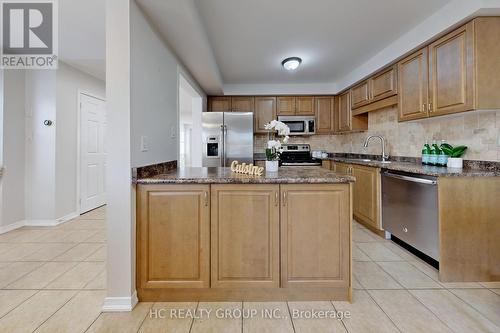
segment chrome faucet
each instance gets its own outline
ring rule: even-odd
[[[367,137],[364,143],[364,147],[367,148],[370,140],[373,138],[377,138],[380,139],[381,143],[382,153],[382,163],[387,162],[387,161],[389,157],[390,156],[386,155],[386,144],[385,139],[381,136],[377,135],[373,135],[368,137]]]

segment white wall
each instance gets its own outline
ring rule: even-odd
[[[131,35],[131,131],[132,167],[144,166],[178,159],[178,88],[179,72],[183,72],[183,75],[202,97],[206,97],[204,93],[183,69],[181,64],[172,52],[159,37],[135,3],[133,2],[130,19]],[[147,152],[140,152],[141,136],[148,136],[149,149]]]
[[[32,70],[26,72],[26,127],[27,131],[26,144],[26,219],[33,221],[46,221],[55,219],[55,184],[56,128],[56,71],[50,70]],[[49,127],[43,124],[44,120],[51,120],[55,123]]]
[[[11,70],[2,71],[4,76],[3,85],[4,92],[2,104],[3,108],[3,116],[1,121],[3,134],[1,153],[1,163],[4,168],[3,174],[1,180],[1,207],[0,230],[7,231],[9,227],[18,222],[22,222],[25,218],[25,208],[24,201],[25,193],[24,188],[25,180],[25,107],[24,103],[25,97],[25,76],[23,71]]]
[[[79,89],[98,97],[105,98],[105,82],[91,76],[61,62],[59,62],[59,68],[57,71],[57,81],[56,86],[57,92],[56,99],[56,159],[55,163],[56,167],[55,192],[55,214],[56,218],[64,217],[77,211],[77,172],[78,137],[79,133],[78,124],[79,115],[78,96]]]

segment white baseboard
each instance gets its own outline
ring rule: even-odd
[[[103,312],[128,312],[132,310],[138,302],[137,293],[135,290],[131,297],[106,297],[103,304],[102,309]]]
[[[10,224],[6,226],[0,226],[0,234],[6,233],[11,231],[22,227],[25,225],[25,221],[23,220],[22,220]]]
[[[76,218],[80,216],[80,214],[79,213],[75,211],[75,212],[69,214],[58,219],[57,220],[58,224],[64,223],[71,220]]]

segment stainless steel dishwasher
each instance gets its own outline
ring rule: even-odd
[[[437,178],[429,176],[384,170],[382,173],[382,225],[385,230],[416,249],[439,262],[439,235],[438,202],[438,193]]]

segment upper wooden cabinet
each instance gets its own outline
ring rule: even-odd
[[[211,185],[211,200],[212,204],[211,215],[211,288],[252,288],[279,287],[279,268],[280,264],[279,255],[279,185]]]
[[[399,73],[399,121],[410,120],[478,109],[500,109],[500,75],[500,46],[497,39],[500,34],[500,17],[479,17],[433,42],[427,47],[402,60],[398,63]]]
[[[240,97],[231,97],[231,111],[238,112],[254,112],[254,97],[252,96],[242,96]]]
[[[213,97],[208,97],[207,102],[207,107],[208,111],[213,112],[227,112],[231,111],[231,97],[220,97],[217,96]]]
[[[314,103],[315,101],[316,119],[316,134],[331,134],[334,130],[334,108],[335,104],[334,101],[334,97],[328,96],[323,97],[316,97]]]
[[[210,189],[208,185],[171,185],[167,186],[155,185],[139,185],[138,190],[138,246],[137,250],[138,264],[138,285],[142,288],[208,288],[210,280],[210,254],[209,250],[210,236],[210,217],[209,194]]]
[[[273,120],[277,120],[276,107],[276,97],[255,97],[254,125],[254,133],[268,133],[268,129],[267,131],[263,126]]]
[[[428,116],[427,108],[428,104],[428,81],[427,48],[423,48],[402,60],[398,63],[399,83],[398,105],[399,111],[399,119],[400,121],[424,118]]]
[[[367,113],[356,116],[353,116],[352,111],[350,99],[351,99],[351,94],[349,90],[344,93],[339,95],[335,98],[334,114],[334,132],[339,133],[343,132],[358,131],[362,131],[367,130],[368,126],[368,117]]]
[[[369,81],[367,80],[351,88],[351,108],[354,109],[361,106],[368,104],[370,100]]]
[[[310,96],[277,96],[277,113],[279,116],[308,115],[314,115],[314,97]]]
[[[393,96],[397,94],[397,66],[391,66],[391,67],[380,72],[371,77],[370,82],[370,101],[374,102]]]
[[[349,267],[350,255],[348,250],[350,242],[350,225],[342,222],[350,218],[350,205],[348,199],[351,187],[347,184],[331,184],[309,185],[302,184],[298,185],[281,185],[281,279],[283,288],[302,288],[307,286],[322,287],[349,287],[350,275]],[[317,209],[309,209],[314,206]]]

